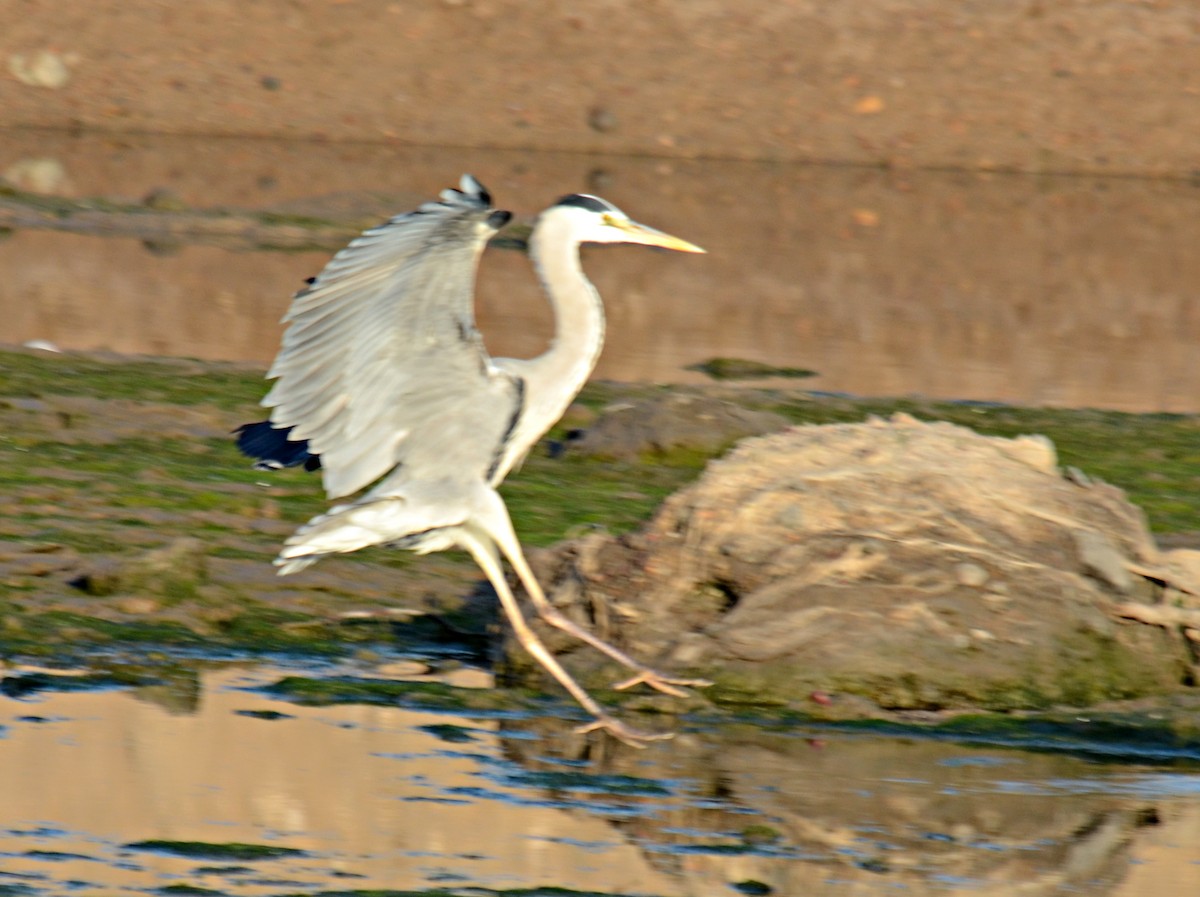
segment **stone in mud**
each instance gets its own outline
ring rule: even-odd
[[[752,410],[727,400],[705,395],[674,392],[668,395],[642,398],[609,406],[570,445],[570,452],[588,456],[632,460],[648,455],[663,454],[678,449],[691,449],[712,452],[745,437],[780,430],[787,426],[787,420],[774,412]]]
[[[202,540],[185,537],[176,539],[163,546],[145,551],[127,558],[123,558],[100,564],[82,576],[76,583],[87,594],[101,597],[119,595],[141,598],[155,596],[170,601],[193,597],[200,586],[207,580],[206,547]],[[153,608],[138,610],[120,609],[130,613],[147,613],[158,607],[155,603]]]
[[[1181,687],[1191,665],[1183,639],[1165,630],[1114,622],[1114,607],[1121,602],[1158,600],[1168,574],[1140,511],[1113,485],[1063,477],[1052,446],[1044,437],[990,438],[948,423],[927,424],[899,415],[852,425],[806,426],[743,442],[725,459],[712,463],[700,481],[671,497],[641,533],[619,538],[595,535],[561,545],[538,556],[537,569],[556,604],[641,659],[717,682],[708,694],[717,699],[814,708],[805,697],[817,692],[843,697],[842,705],[896,709],[1029,708],[1157,694]],[[543,633],[568,664],[591,685],[615,681],[614,670],[558,633]]]

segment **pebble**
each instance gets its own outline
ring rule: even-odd
[[[615,114],[605,107],[598,106],[592,108],[589,112],[588,119],[588,123],[592,130],[602,133],[607,133],[616,129],[618,123]]]
[[[874,95],[868,95],[858,100],[853,106],[853,110],[856,114],[863,115],[872,115],[883,111],[886,105],[884,101],[881,97]]]
[[[117,608],[124,613],[136,615],[144,615],[153,613],[159,609],[159,603],[151,598],[135,596],[122,599],[117,603]]]
[[[50,194],[66,192],[71,188],[65,167],[59,160],[52,158],[23,158],[14,162],[3,171],[3,180],[19,189],[37,193]]]
[[[159,187],[150,191],[142,200],[142,204],[147,208],[157,211],[168,211],[173,212],[187,210],[187,205],[179,195],[169,188]]]
[[[968,562],[964,562],[955,565],[954,572],[957,582],[962,585],[972,587],[981,587],[989,580],[989,572],[980,565]]]
[[[31,339],[22,344],[24,348],[55,353],[60,353],[63,351],[55,344],[49,340],[39,339]]]
[[[62,55],[51,50],[42,50],[28,56],[24,54],[13,54],[9,56],[8,65],[9,72],[19,81],[26,85],[51,89],[60,89],[66,85],[70,79],[71,75],[68,59]]]
[[[379,665],[376,669],[377,675],[393,678],[403,678],[429,675],[432,670],[430,664],[419,661],[403,660]]]

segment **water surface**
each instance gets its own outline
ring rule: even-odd
[[[499,204],[528,217],[566,191],[599,191],[641,220],[687,237],[710,250],[704,258],[615,246],[587,252],[586,266],[605,296],[611,326],[597,376],[626,381],[698,382],[688,366],[719,355],[818,371],[811,388],[881,396],[904,395],[1142,411],[1200,411],[1200,254],[1200,189],[1184,182],[898,171],[724,162],[676,162],[639,158],[224,140],[76,137],[0,133],[0,171],[22,186],[75,196],[100,195],[132,201],[164,187],[195,208],[261,208],[376,220],[422,201],[469,169],[489,184]],[[19,229],[0,242],[2,340],[48,339],[60,346],[267,363],[279,344],[279,318],[300,281],[320,269],[332,251],[281,253]],[[542,351],[552,327],[526,260],[511,252],[488,251],[481,275],[478,316],[494,353],[523,356]]]
[[[1200,893],[1200,769],[1193,764],[1109,763],[1072,755],[805,728],[714,727],[684,720],[679,737],[639,752],[603,739],[574,736],[568,722],[550,716],[493,718],[424,712],[385,706],[305,707],[272,698],[259,689],[296,669],[233,666],[205,672],[198,681],[135,689],[0,697],[0,787],[4,810],[0,834],[0,886],[22,895],[132,895],[181,884],[233,895],[303,894],[376,889],[562,888],[608,894],[670,895],[1063,894],[1143,895]],[[298,852],[277,858],[227,860],[216,856],[179,856],[131,846],[149,840],[268,845]],[[468,670],[456,674],[461,685],[487,687],[487,676]]]

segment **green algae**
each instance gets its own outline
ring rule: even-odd
[[[71,611],[49,611],[23,617],[21,630],[17,633],[7,633],[4,640],[12,646],[20,648],[23,653],[38,653],[32,649],[38,644],[53,650],[55,640],[62,639],[71,642],[101,645],[115,642],[153,644],[179,647],[184,646],[200,646],[206,643],[204,637],[188,626],[172,620],[155,620],[120,622]]]
[[[469,728],[450,724],[431,724],[417,727],[420,731],[424,731],[444,742],[454,744],[468,743],[478,740]]]
[[[797,379],[817,376],[818,372],[810,369],[774,366],[746,359],[723,357],[716,357],[703,362],[688,366],[687,369],[703,373],[715,380],[747,380],[773,378],[784,378]]]
[[[542,886],[529,888],[504,889],[500,890],[476,886],[452,889],[440,888],[413,890],[377,889],[327,890],[279,895],[279,897],[634,897],[629,895],[610,892],[584,891],[554,886]],[[635,897],[654,897],[640,891]]]
[[[503,775],[497,776],[504,784],[515,787],[559,793],[566,792],[577,792],[618,796],[663,797],[671,795],[670,789],[656,780],[638,776],[571,771],[537,770],[521,768],[506,771]]]
[[[853,733],[894,738],[944,741],[969,747],[995,747],[1039,753],[1065,754],[1091,760],[1141,764],[1169,763],[1178,769],[1200,767],[1200,695],[1188,691],[1168,696],[1113,702],[1086,708],[1063,706],[1037,710],[998,711],[880,712],[837,718],[819,707],[807,712],[791,708],[749,708],[725,707],[705,715],[706,723],[743,742],[772,737],[771,733],[790,732],[807,739],[817,737],[824,731]]]
[[[294,719],[293,715],[278,711],[268,710],[238,710],[233,712],[240,716],[267,721],[276,721],[286,719]]]
[[[305,856],[306,852],[299,849],[274,845],[266,845],[237,842],[221,843],[194,841],[182,841],[159,839],[152,839],[122,844],[125,849],[169,854],[184,857],[208,860],[246,862]]]
[[[836,668],[811,666],[802,662],[779,662],[771,664],[735,663],[694,672],[714,681],[703,696],[714,705],[732,710],[779,711],[801,704],[809,694],[837,695],[840,700],[831,707],[812,712],[829,717],[873,715],[880,711],[1045,710],[1061,706],[1086,707],[1106,702],[1172,694],[1188,684],[1191,673],[1178,642],[1164,631],[1148,630],[1143,633],[1147,643],[1137,650],[1101,633],[1081,630],[1058,637],[1051,648],[1012,652],[1002,664],[995,657],[987,668],[923,652],[923,647],[900,646],[891,655],[885,648],[872,655],[872,664]]]
[[[1138,760],[1181,758],[1200,760],[1200,721],[1189,714],[1174,714],[1139,709],[1122,711],[1104,710],[1074,711],[1055,711],[1037,715],[989,714],[969,714],[950,719],[936,728],[939,736],[965,743],[999,742],[1031,749],[1096,753],[1110,756],[1119,755]]]
[[[283,611],[265,605],[245,610],[230,619],[205,626],[168,619],[118,620],[71,611],[50,611],[19,616],[0,633],[0,650],[11,656],[50,658],[63,661],[82,659],[97,648],[107,649],[124,645],[156,646],[169,649],[239,650],[260,653],[298,652],[318,656],[343,655],[356,643],[387,640],[381,635],[373,636],[354,627],[348,632],[341,625],[317,617]],[[294,624],[280,629],[280,620]]]
[[[1055,442],[1061,461],[1128,490],[1159,531],[1200,531],[1200,420],[1191,415],[1127,413],[898,400],[860,400],[815,396],[802,391],[746,390],[741,400],[749,406],[777,411],[796,423],[818,424],[860,421],[869,414],[886,415],[901,411],[929,420],[947,420],[993,435],[1045,434]],[[619,533],[643,521],[665,496],[698,473],[711,453],[682,452],[679,457],[657,458],[655,465],[617,464],[577,458],[552,459],[536,451],[504,487],[524,537],[536,545],[559,538],[569,526],[602,524]],[[261,372],[220,364],[203,365],[203,376],[196,376],[197,362],[100,359],[83,356],[0,352],[0,406],[4,396],[76,395],[239,410],[248,421],[260,415],[257,403],[265,390]],[[220,493],[204,495],[195,480],[247,484],[263,479],[260,473],[248,470],[230,443],[219,440],[133,439],[102,447],[62,445],[52,438],[32,439],[10,432],[0,447],[1,456],[14,444],[45,457],[48,467],[57,465],[111,479],[129,475],[132,459],[153,459],[169,480],[185,475],[165,489],[120,491],[116,497],[127,506],[212,508],[221,504]],[[582,394],[581,403],[597,408],[628,395],[643,396],[670,392],[661,388],[592,384]],[[315,487],[292,489],[314,478],[279,476],[284,502],[300,502],[295,511],[305,513],[324,507]],[[13,479],[26,465],[12,463],[0,484],[44,480],[31,474]]]
[[[79,675],[74,675],[39,672],[8,675],[0,680],[0,693],[8,697],[21,699],[43,692],[65,693],[70,692],[82,692],[142,685],[158,681],[158,677],[133,667]]]
[[[252,408],[262,396],[263,373],[234,365],[178,359],[121,359],[77,354],[0,351],[0,406],[7,397],[34,398],[45,396],[80,396],[109,399],[125,399],[192,406],[210,404],[219,408]]]
[[[352,704],[395,706],[439,712],[491,712],[516,709],[528,706],[530,702],[524,694],[516,690],[479,689],[461,688],[435,681],[417,681],[346,677],[313,678],[290,676],[262,689],[265,693],[300,705],[317,706]]]
[[[773,892],[773,888],[765,883],[754,879],[748,879],[741,882],[731,884],[730,887],[734,890],[742,894],[749,895],[749,897],[765,897]]]

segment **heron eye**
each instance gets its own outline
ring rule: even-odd
[[[602,216],[603,225],[621,228],[621,223],[612,215],[608,213],[604,213]]]

